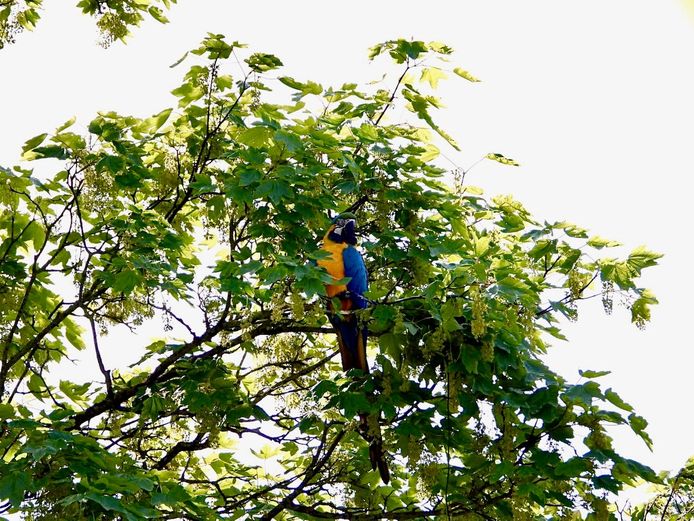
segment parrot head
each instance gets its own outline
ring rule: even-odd
[[[355,232],[356,226],[356,216],[348,211],[340,214],[333,220],[333,224],[329,230],[328,237],[333,241],[339,243],[346,243],[352,245],[356,245],[357,241]]]

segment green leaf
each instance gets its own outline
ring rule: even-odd
[[[498,162],[502,164],[513,166],[521,166],[514,160],[506,157],[501,154],[495,153],[488,153],[485,157],[490,160]]]
[[[153,6],[148,9],[149,14],[150,14],[154,19],[163,24],[168,23],[169,21],[163,13],[163,11],[159,8],[155,6]]]
[[[29,225],[25,233],[26,238],[32,241],[33,246],[36,251],[40,250],[44,243],[46,239],[46,231],[43,226],[36,221],[32,221]]]
[[[86,348],[86,344],[84,342],[82,338],[82,329],[78,325],[71,321],[70,322],[66,321],[65,336],[70,343],[79,350],[82,350]]]
[[[481,257],[485,255],[488,251],[490,247],[491,241],[491,237],[487,235],[483,235],[485,236],[480,236],[474,239],[474,252],[477,257]]]
[[[294,78],[284,76],[278,78],[280,82],[296,90],[303,91],[305,84],[294,79]]]
[[[76,116],[74,116],[68,120],[64,123],[59,126],[55,131],[55,134],[58,134],[62,132],[73,125],[76,121]]]
[[[611,374],[611,371],[603,371],[583,370],[579,370],[579,374],[584,377],[587,378],[596,378]]]
[[[453,53],[453,49],[449,46],[441,42],[435,41],[429,41],[428,44],[428,48],[437,53],[445,55],[449,55]]]
[[[566,478],[579,476],[583,473],[588,471],[592,468],[592,464],[589,459],[580,457],[574,457],[558,465],[555,470],[557,476],[561,478]]]
[[[89,382],[79,385],[69,381],[61,380],[59,385],[59,389],[64,393],[66,397],[76,403],[82,402],[86,397],[85,395],[89,389],[92,384]]]
[[[257,126],[242,130],[236,138],[238,142],[254,148],[262,148],[270,146],[272,143],[272,139],[274,132],[269,127]]]
[[[40,19],[40,15],[36,9],[26,9],[17,13],[16,18],[17,23],[23,28],[30,31],[34,30],[39,19]]]
[[[82,150],[86,147],[86,143],[83,137],[74,133],[68,132],[64,132],[55,135],[51,140],[61,145],[66,148],[74,151],[77,150]]]
[[[284,131],[277,131],[274,135],[274,140],[275,142],[283,144],[287,151],[291,153],[295,152],[302,149],[303,147],[301,140],[295,135]]]
[[[599,489],[604,489],[616,494],[619,493],[622,488],[622,484],[611,476],[609,475],[600,475],[591,479],[595,487]]]
[[[325,295],[325,286],[323,282],[318,278],[309,277],[305,277],[295,283],[298,290],[304,291],[309,298],[315,295]]]
[[[432,144],[428,144],[422,148],[424,148],[424,152],[423,152],[417,157],[421,161],[427,163],[437,158],[440,154],[440,149]]]
[[[22,152],[25,153],[35,148],[39,145],[44,141],[48,134],[46,133],[42,133],[26,141],[22,147]]]
[[[114,282],[112,286],[113,290],[120,293],[129,293],[141,282],[142,278],[140,274],[131,269],[126,269],[117,274]]]
[[[233,85],[233,80],[232,76],[228,75],[218,75],[215,79],[215,83],[218,89],[221,91],[231,88]]]
[[[273,55],[264,53],[255,53],[245,60],[251,69],[257,72],[265,72],[279,68],[283,65],[280,59]]]
[[[603,394],[600,390],[600,386],[595,382],[589,381],[583,384],[567,386],[567,390],[562,396],[567,403],[576,403],[584,407],[590,407],[594,398],[603,398]]]
[[[112,174],[116,174],[121,172],[125,166],[125,161],[122,157],[110,155],[106,155],[99,160],[95,166],[97,172],[107,171]]]
[[[258,271],[263,266],[261,262],[256,260],[252,260],[248,262],[243,264],[239,268],[238,273],[241,275],[249,273],[254,273]]]
[[[474,76],[469,72],[459,67],[455,67],[457,68],[454,68],[453,72],[459,76],[471,82],[479,82],[482,80],[480,80]]]
[[[429,49],[428,45],[422,41],[414,41],[402,39],[396,39],[380,45],[380,48],[389,51],[389,55],[394,59],[396,63],[403,63],[408,60],[415,60],[428,51]],[[370,58],[372,58],[381,53],[381,50],[377,50],[379,46],[377,46],[371,49]]]
[[[633,411],[633,407],[627,403],[623,401],[619,395],[611,389],[607,389],[605,392],[605,398],[614,405],[624,410],[629,411]]]
[[[645,430],[648,425],[647,419],[633,413],[628,418],[630,426],[633,432],[640,436],[644,441],[648,447],[648,448],[652,450],[652,441],[650,437]]]
[[[614,259],[601,259],[599,263],[601,274],[601,279],[604,281],[614,281],[620,288],[625,290],[633,288],[634,285],[633,280],[634,274],[633,272],[626,263],[618,262]]]
[[[381,335],[378,340],[383,351],[399,364],[401,364],[403,356],[402,355],[403,335],[396,334],[389,332]]]
[[[287,277],[288,273],[287,267],[282,265],[278,265],[266,269],[262,271],[261,279],[265,285],[269,285],[274,283]]]
[[[14,417],[15,413],[14,407],[10,404],[0,404],[0,420],[8,419]]]
[[[261,197],[269,197],[272,202],[276,204],[280,202],[281,199],[291,197],[293,192],[289,184],[282,180],[270,179],[271,180],[264,181],[259,184],[256,194]]]
[[[628,469],[636,475],[644,480],[651,482],[657,482],[658,478],[655,472],[651,468],[636,461],[631,459],[625,458],[619,463],[626,465]]]
[[[529,250],[528,254],[532,259],[537,260],[543,259],[545,256],[554,254],[557,250],[558,241],[554,240],[540,239],[535,244],[531,250]]]
[[[112,511],[124,513],[126,511],[121,502],[121,501],[112,496],[108,496],[90,492],[85,495],[86,498],[100,505],[104,510],[108,511]]]
[[[34,159],[53,158],[62,160],[68,158],[69,154],[67,150],[63,147],[58,145],[49,145],[35,148],[31,151],[31,156],[23,156],[27,159]]]
[[[418,117],[424,121],[453,147],[457,150],[461,150],[454,139],[437,125],[436,125],[428,111],[429,107],[434,106],[438,106],[438,102],[435,98],[422,96],[411,88],[405,88],[403,91],[403,95],[410,103],[412,111],[417,114]]]
[[[186,52],[185,52],[181,58],[180,58],[175,62],[168,67],[170,68],[174,68],[180,64],[185,60],[189,53],[188,51]]]
[[[316,399],[320,399],[323,395],[327,393],[331,395],[338,394],[338,389],[337,384],[332,380],[322,380],[311,390]]]
[[[632,304],[630,309],[632,317],[632,322],[641,327],[651,319],[651,312],[650,307],[658,303],[658,301],[653,293],[647,289],[639,290],[639,296]]]
[[[600,237],[601,236],[594,236],[589,239],[587,244],[592,247],[599,249],[606,247],[616,247],[621,245],[621,243]]]
[[[562,229],[568,236],[576,238],[587,238],[588,236],[587,230],[574,224],[565,221],[554,223],[554,228]]]
[[[31,485],[32,481],[30,475],[22,471],[14,471],[16,472],[9,473],[0,479],[0,499],[8,499],[14,508],[18,508],[23,501],[25,492],[32,489]]]
[[[305,83],[298,81],[293,78],[284,76],[286,77],[280,77],[279,81],[291,88],[297,90],[301,92],[301,97],[311,94],[315,95],[319,95],[322,93],[323,89],[321,85],[317,83],[310,81]]]
[[[355,392],[346,392],[339,395],[339,402],[344,412],[344,416],[347,418],[351,418],[359,414],[370,410],[372,407],[364,394]]]
[[[46,388],[42,379],[36,373],[32,373],[27,383],[27,387],[32,394],[36,397],[40,399],[45,392]]]
[[[200,47],[190,52],[197,55],[202,55],[207,53],[208,58],[212,60],[229,58],[234,48],[243,46],[236,42],[229,44],[224,41],[224,35],[208,33],[208,36],[203,41]]]
[[[420,79],[423,82],[428,82],[430,86],[434,89],[436,89],[440,80],[447,77],[445,73],[441,69],[434,67],[423,68]]]
[[[139,131],[148,133],[155,132],[161,128],[166,122],[171,114],[173,109],[168,108],[155,115],[148,118],[144,120],[138,127]]]
[[[252,416],[258,420],[265,421],[270,420],[270,416],[269,415],[264,409],[257,405],[252,406]]]
[[[254,170],[243,170],[240,175],[240,183],[239,181],[240,186],[247,186],[253,184],[258,181],[263,177],[260,171]]]
[[[152,505],[157,506],[162,504],[170,506],[174,506],[178,503],[188,501],[190,497],[187,491],[182,486],[175,484],[167,483],[162,493],[156,493],[152,495]]]
[[[201,98],[205,92],[202,86],[189,83],[185,83],[170,92],[179,99],[179,107],[185,107],[191,103]]]
[[[644,246],[640,246],[633,250],[628,257],[626,263],[633,271],[637,276],[645,268],[657,265],[657,260],[663,257],[663,255],[649,250]]]
[[[142,412],[143,417],[150,418],[157,418],[161,412],[166,409],[166,402],[158,395],[154,394],[145,399],[143,403]]]

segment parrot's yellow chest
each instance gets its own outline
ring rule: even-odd
[[[330,256],[317,261],[318,265],[326,269],[326,270],[335,281],[343,279],[345,275],[343,256],[343,252],[349,245],[345,243],[337,243],[329,239],[326,233],[323,242],[322,249],[330,254]],[[332,297],[347,290],[347,286],[343,284],[337,285],[332,285],[328,284],[326,287],[327,296]]]

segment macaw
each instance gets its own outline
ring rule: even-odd
[[[323,239],[322,249],[331,255],[318,261],[318,265],[323,267],[337,281],[349,277],[347,284],[326,284],[326,291],[328,299],[328,316],[336,331],[344,371],[357,368],[365,373],[369,372],[366,356],[367,328],[359,326],[353,311],[367,307],[367,302],[364,295],[368,288],[368,277],[366,267],[360,252],[356,249],[355,220],[350,214],[340,214]],[[339,300],[340,310],[334,310],[335,298]]]
[[[356,248],[356,218],[353,214],[345,212],[337,216],[323,238],[322,249],[331,255],[318,261],[318,265],[323,267],[336,282],[349,277],[347,284],[326,284],[326,291],[328,299],[327,308],[328,317],[335,330],[341,357],[343,370],[359,369],[365,373],[370,373],[366,357],[366,348],[368,332],[366,326],[360,325],[353,311],[366,308],[368,303],[364,295],[368,288],[368,274],[362,255]],[[384,483],[388,483],[390,478],[388,467],[383,452],[381,435],[377,417],[370,422],[368,414],[362,412],[360,430],[370,444],[369,449],[370,460],[373,469],[378,469]],[[336,301],[339,301],[339,309],[335,309]]]

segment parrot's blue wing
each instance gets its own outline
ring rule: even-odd
[[[345,276],[351,279],[347,284],[347,288],[351,295],[355,308],[362,309],[367,307],[367,302],[363,295],[368,289],[368,275],[364,261],[361,255],[357,249],[351,246],[343,249],[343,259]]]
[[[344,370],[358,368],[367,373],[369,372],[366,356],[367,328],[359,324],[356,315],[352,314],[352,310],[366,308],[368,303],[363,295],[368,287],[366,268],[361,254],[354,248],[350,246],[343,250],[342,258],[345,277],[351,278],[347,285],[348,295],[338,295],[341,301],[341,313],[334,313],[329,315],[338,335]]]

